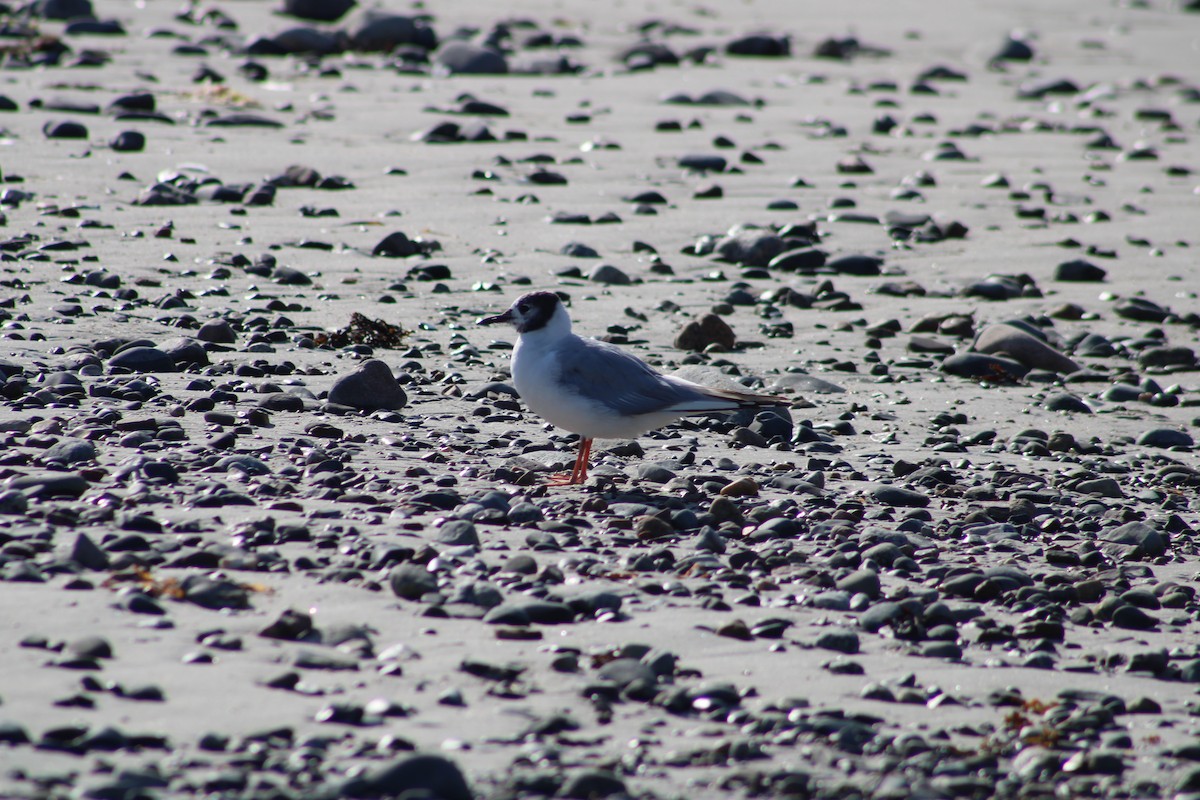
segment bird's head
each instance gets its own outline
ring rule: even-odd
[[[498,315],[480,318],[476,324],[481,325],[488,325],[506,322],[512,324],[518,333],[529,333],[546,327],[557,315],[566,318],[569,327],[569,318],[559,296],[553,292],[539,291],[522,295],[504,312]]]

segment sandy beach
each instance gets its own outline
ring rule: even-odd
[[[6,15],[0,100],[0,796],[19,798],[981,798],[1200,797],[1197,429],[1200,425],[1197,223],[1200,218],[1200,13],[1193,3],[790,3],[388,3],[364,9],[329,0],[182,3],[40,0]],[[545,487],[574,461],[575,437],[528,412],[511,383],[512,330],[474,324],[532,290],[559,291],[580,334],[606,339],[671,374],[788,398],[786,410],[689,419],[630,441],[597,440],[586,485]],[[708,314],[734,339],[680,336]]]

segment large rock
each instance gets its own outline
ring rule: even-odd
[[[1158,557],[1165,553],[1167,545],[1167,540],[1163,533],[1154,525],[1140,521],[1134,521],[1100,533],[1100,538],[1105,541],[1136,546],[1143,557]]]
[[[31,7],[32,15],[46,19],[60,20],[85,19],[91,19],[95,17],[91,0],[36,0]]]
[[[1078,372],[1080,365],[1031,334],[1013,325],[1002,323],[988,326],[977,336],[973,349],[978,352],[989,354],[1005,354],[1032,369],[1041,369],[1062,373]]]
[[[719,240],[715,246],[715,251],[721,258],[741,265],[765,267],[777,256],[783,252],[785,245],[782,239],[770,230],[741,230],[732,232]]]
[[[716,344],[727,350],[733,349],[736,343],[736,338],[730,326],[718,316],[710,313],[687,324],[677,335],[674,342],[675,347],[683,350],[700,351],[711,345]]]
[[[110,359],[107,365],[111,368],[117,368],[141,373],[172,372],[177,371],[176,363],[170,354],[154,347],[132,347],[119,352]]]
[[[335,22],[356,5],[355,0],[284,0],[280,13],[305,19],[323,22]]]
[[[338,379],[329,391],[329,402],[369,411],[380,410],[398,410],[406,405],[407,397],[385,362],[377,359],[367,360],[353,372]]]
[[[447,758],[433,754],[413,754],[401,758],[389,765],[368,772],[362,776],[351,778],[340,786],[339,796],[353,798],[389,798],[406,796],[447,800],[475,800],[470,788],[459,767]]]
[[[365,10],[355,15],[346,28],[352,46],[355,50],[373,52],[388,52],[400,46],[413,45],[429,50],[435,48],[438,40],[432,30],[413,17],[399,15],[377,10]]]
[[[1015,383],[1021,381],[1030,369],[1020,362],[1009,358],[979,353],[960,353],[946,358],[941,365],[942,371],[965,378],[989,381],[995,383]]]

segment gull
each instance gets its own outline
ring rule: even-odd
[[[521,295],[504,313],[476,320],[478,325],[510,323],[519,335],[512,355],[511,370],[514,387],[529,409],[554,425],[580,436],[578,450],[572,473],[553,477],[548,485],[577,485],[586,481],[592,443],[595,438],[630,439],[686,416],[726,412],[747,408],[788,405],[788,399],[710,387],[660,373],[638,357],[610,344],[573,334],[570,315],[557,294],[546,290]]]

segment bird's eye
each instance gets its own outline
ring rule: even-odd
[[[517,309],[520,313],[525,314],[528,310],[528,306],[523,303],[517,305]]]

